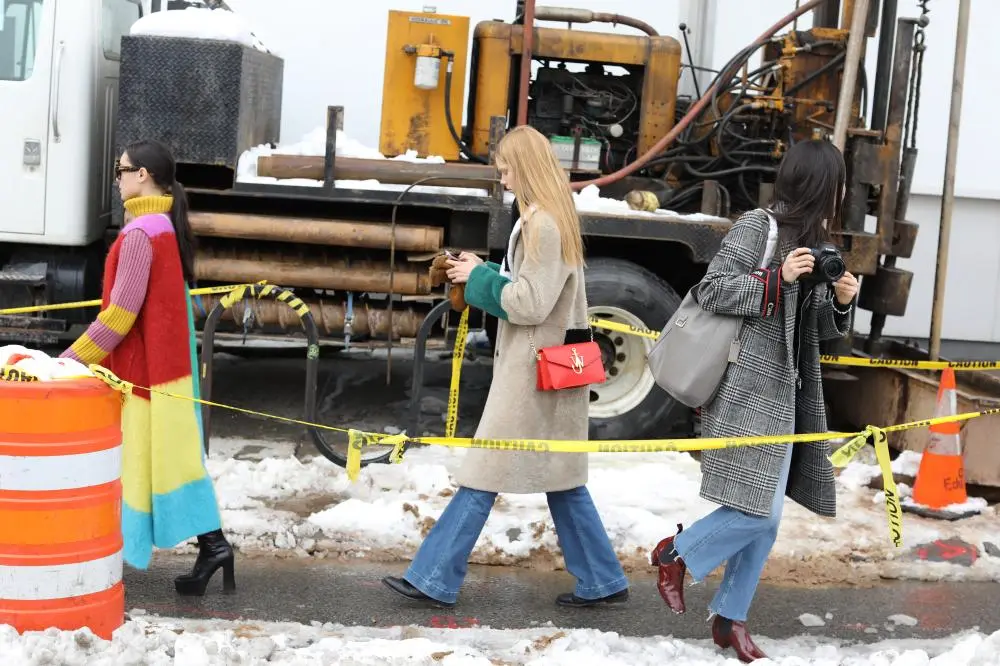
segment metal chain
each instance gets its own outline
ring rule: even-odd
[[[918,127],[922,80],[923,60],[926,49],[925,42],[925,33],[924,29],[929,23],[928,15],[930,10],[928,6],[929,0],[917,0],[921,11],[914,38],[914,57],[913,66],[914,74],[911,79],[910,100],[906,116],[906,126],[904,130],[904,144],[911,148],[915,148]]]

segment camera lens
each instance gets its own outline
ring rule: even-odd
[[[846,266],[844,261],[839,257],[828,257],[823,263],[822,270],[827,280],[831,282],[836,282],[843,276],[846,271]]]

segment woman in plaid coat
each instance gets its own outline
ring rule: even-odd
[[[783,160],[776,179],[773,206],[746,212],[732,227],[698,288],[699,303],[710,312],[745,317],[738,360],[731,363],[715,397],[701,410],[705,437],[741,437],[823,432],[827,429],[819,358],[819,342],[846,335],[859,282],[848,272],[832,283],[812,274],[816,260],[809,250],[829,240],[824,221],[838,217],[845,187],[845,163],[839,150],[826,140],[795,143]],[[836,508],[835,487],[828,443],[737,447],[703,452],[701,496],[721,505],[718,509],[658,544],[650,558],[659,569],[658,590],[674,613],[685,612],[683,586],[686,570],[699,582],[725,562],[725,576],[710,606],[713,640],[722,648],[732,647],[743,662],[766,657],[749,636],[744,622],[778,529],[785,495],[821,516],[834,517]]]

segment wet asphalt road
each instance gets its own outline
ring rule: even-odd
[[[658,595],[652,573],[632,575],[632,600],[620,608],[563,610],[554,604],[555,595],[569,590],[573,581],[568,573],[481,566],[472,567],[457,605],[449,609],[425,608],[395,595],[379,583],[382,576],[402,573],[406,564],[350,563],[313,559],[237,559],[237,593],[221,595],[221,573],[217,573],[205,598],[183,598],[174,594],[172,577],[189,567],[194,558],[158,555],[149,571],[126,571],[127,607],[159,615],[236,620],[318,622],[370,626],[416,625],[455,628],[475,626],[498,628],[525,628],[547,623],[566,628],[592,628],[635,636],[671,635],[683,639],[707,638],[706,608],[715,583],[688,587],[686,615],[671,615]],[[1000,583],[890,583],[871,588],[789,588],[761,586],[748,623],[756,634],[778,639],[805,634],[865,642],[904,637],[935,638],[974,628],[989,633],[1000,630]],[[798,618],[802,613],[831,617],[820,627],[805,627]],[[895,614],[916,619],[915,627],[890,621]]]

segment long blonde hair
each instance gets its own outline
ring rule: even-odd
[[[560,232],[562,257],[568,265],[577,266],[584,264],[584,252],[579,218],[569,185],[568,176],[561,166],[545,136],[530,126],[522,125],[510,130],[498,144],[496,157],[510,168],[514,176],[514,192],[525,220],[524,235],[527,252],[537,257],[539,235],[532,233],[527,211],[533,206],[553,217]]]

